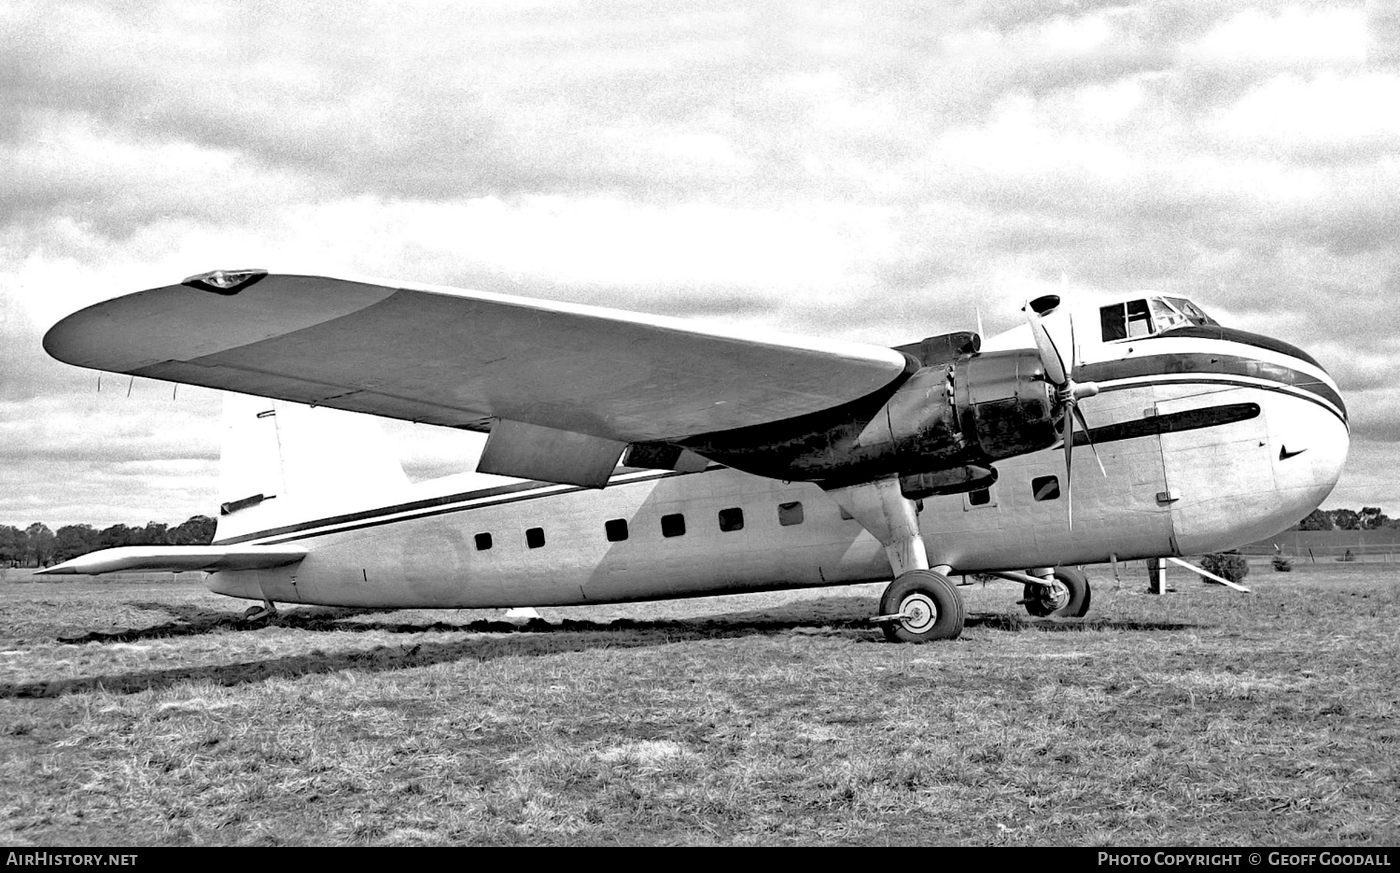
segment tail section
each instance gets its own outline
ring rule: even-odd
[[[219,495],[220,503],[216,543],[309,519],[336,515],[375,504],[407,488],[408,482],[396,454],[377,422],[371,416],[228,393],[224,402],[224,428]]]

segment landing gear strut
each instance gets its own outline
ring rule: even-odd
[[[966,612],[960,596],[945,575],[951,569],[944,565],[932,570],[918,524],[919,504],[902,494],[897,476],[858,485],[827,489],[828,493],[883,546],[895,578],[882,595],[879,615],[875,620],[880,623],[887,639],[896,642],[920,642],[955,638],[961,634]]]
[[[965,621],[965,608],[960,596],[945,575],[929,570],[912,570],[901,575],[887,587],[881,598],[879,620],[886,639],[892,642],[909,642],[918,643],[936,640],[953,639],[960,635]]]
[[[1091,602],[1091,588],[1085,574],[1076,567],[1055,567],[1052,576],[1042,585],[1025,584],[1022,602],[1030,616],[1045,617],[1053,616],[1071,618],[1083,617],[1089,610]]]

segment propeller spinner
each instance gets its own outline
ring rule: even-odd
[[[1089,436],[1089,426],[1077,403],[1082,399],[1099,394],[1098,385],[1092,382],[1076,383],[1073,378],[1074,326],[1072,316],[1069,321],[1070,339],[1070,357],[1064,356],[1041,320],[1053,312],[1060,306],[1061,298],[1057,295],[1045,295],[1028,302],[1024,309],[1047,380],[1056,390],[1056,402],[1058,409],[1063,411],[1063,442],[1066,472],[1065,494],[1069,529],[1073,528],[1072,501],[1072,455],[1074,443],[1074,425],[1077,420],[1094,455],[1102,474],[1106,477],[1106,471]]]

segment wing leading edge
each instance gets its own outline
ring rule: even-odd
[[[502,421],[530,426],[513,429],[513,443],[524,433],[539,437],[538,445],[499,446],[490,456],[510,459],[499,473],[528,476],[528,466],[557,456],[556,446],[570,446],[587,481],[555,471],[549,479],[597,485],[597,470],[611,469],[625,444],[661,442],[788,419],[838,406],[877,391],[904,374],[907,359],[898,351],[872,345],[715,328],[679,319],[493,293],[272,273],[238,291],[212,291],[196,282],[157,288],[109,300],[70,315],[48,331],[43,344],[52,357],[74,365],[451,427],[485,430]]]

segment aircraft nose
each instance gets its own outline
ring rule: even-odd
[[[1295,399],[1284,413],[1270,418],[1270,429],[1277,434],[1277,450],[1274,462],[1275,479],[1280,488],[1295,495],[1303,515],[1318,507],[1339,481],[1349,450],[1349,421],[1347,408],[1335,381],[1319,363],[1305,353],[1298,351],[1291,391]]]

